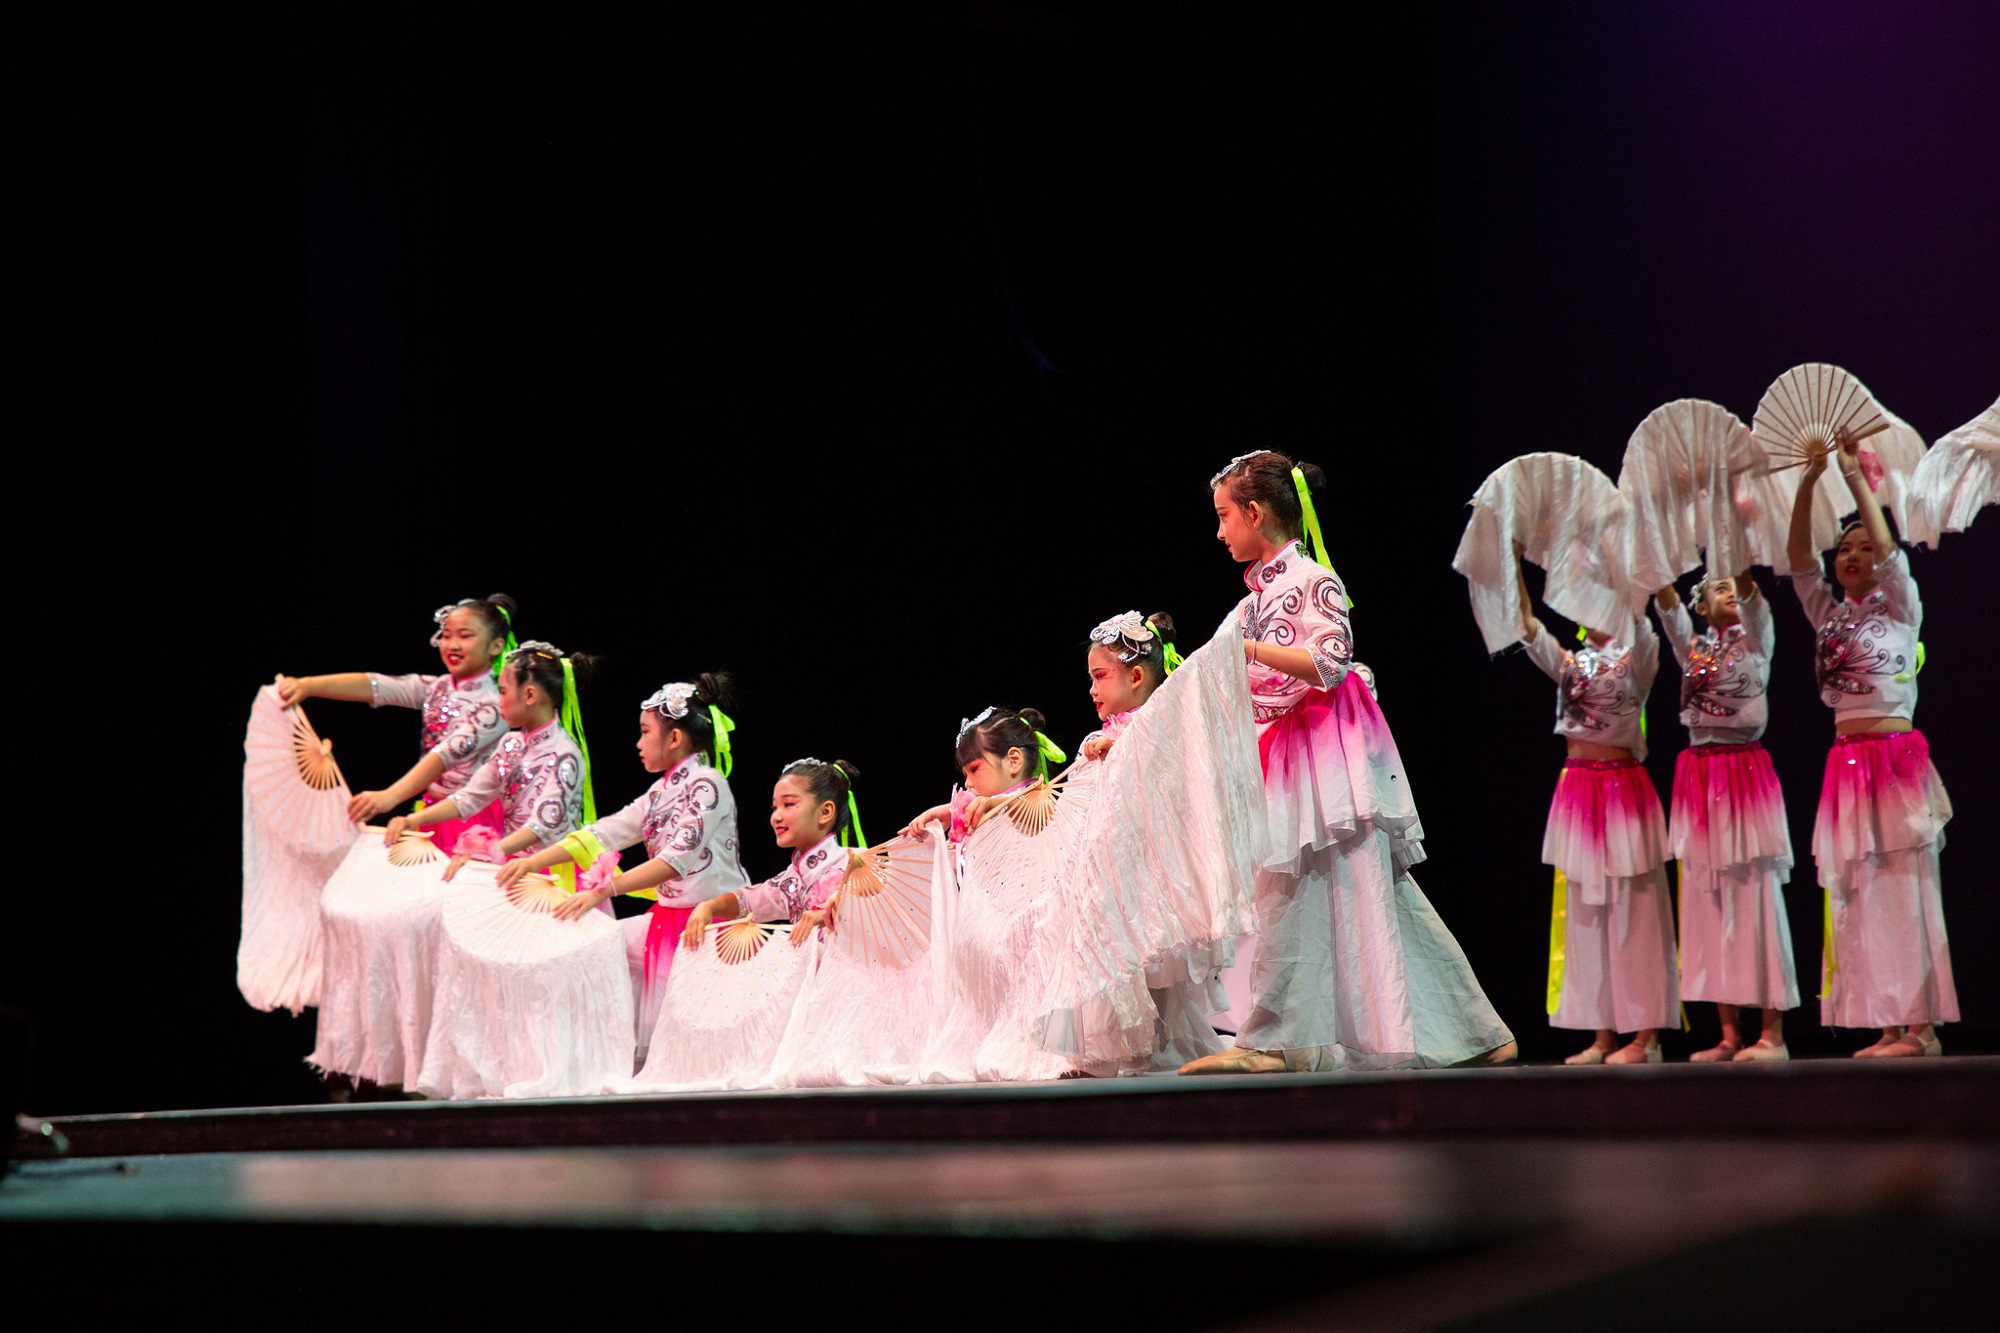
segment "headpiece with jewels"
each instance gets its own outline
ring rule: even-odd
[[[691,683],[675,682],[663,686],[643,702],[642,708],[659,712],[668,717],[677,719],[686,717],[688,713],[688,701],[697,694],[697,687]]]

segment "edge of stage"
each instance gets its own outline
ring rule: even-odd
[[[1268,1142],[1352,1139],[1524,1136],[2000,1137],[2000,1055],[1909,1060],[1814,1060],[1720,1067],[1683,1064],[1584,1068],[1535,1066],[1417,1071],[1097,1080],[464,1102],[409,1101],[71,1116],[56,1120],[73,1158],[190,1153],[416,1149],[824,1144],[861,1142],[962,1143]]]

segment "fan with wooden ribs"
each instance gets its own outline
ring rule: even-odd
[[[1753,435],[1767,456],[1761,475],[1746,485],[1766,531],[1752,535],[1753,557],[1779,567],[1797,483],[1786,474],[1836,450],[1843,437],[1857,444],[1864,473],[1876,473],[1868,480],[1902,531],[1909,532],[1909,516],[1904,502],[1908,481],[1926,452],[1923,438],[1878,402],[1862,382],[1839,366],[1808,362],[1785,371],[1768,387],[1753,416]],[[1813,549],[1828,550],[1839,540],[1840,517],[1856,507],[1837,466],[1829,466],[1815,486],[1812,521]]]
[[[902,968],[924,956],[931,944],[933,847],[925,838],[899,836],[872,848],[850,850],[849,860],[835,904],[835,921],[831,936],[834,946],[865,964]]]
[[[352,796],[333,756],[331,742],[319,736],[300,705],[283,706],[273,686],[260,689],[251,714],[245,739],[245,793],[263,835],[283,840],[288,846],[308,854],[346,849],[354,833],[346,812]]]

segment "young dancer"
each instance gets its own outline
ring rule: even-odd
[[[1934,1024],[1959,1018],[1940,890],[1939,857],[1952,808],[1922,733],[1913,727],[1923,610],[1916,584],[1862,472],[1854,441],[1842,437],[1836,454],[1823,452],[1806,463],[1794,504],[1788,543],[1794,589],[1818,634],[1816,669],[1823,701],[1834,710],[1837,736],[1826,765],[1812,846],[1828,913],[1822,1016],[1828,1026],[1879,1027],[1881,1036],[1855,1055],[1872,1058],[1938,1055],[1942,1049]],[[1811,534],[1813,490],[1832,456],[1836,458],[1860,516],[1842,532],[1832,568],[1844,597],[1837,601],[1821,576]]]
[[[1325,551],[1308,493],[1320,474],[1270,450],[1239,456],[1211,480],[1218,537],[1242,564],[1249,592],[1237,610],[1263,764],[1272,848],[1255,886],[1258,940],[1252,1007],[1232,1049],[1191,1062],[1182,1072],[1264,1072],[1358,1064],[1442,1064],[1514,1058],[1513,1039],[1479,987],[1461,950],[1407,871],[1423,858],[1421,828],[1393,737],[1371,693],[1350,667],[1353,651],[1348,599],[1336,575],[1302,549],[1303,532]]]
[[[1671,850],[1680,863],[1680,965],[1682,998],[1717,1003],[1722,1040],[1692,1057],[1696,1062],[1787,1060],[1782,1017],[1800,1002],[1783,890],[1793,863],[1781,788],[1760,739],[1768,721],[1767,687],[1774,641],[1773,616],[1749,569],[1732,577],[1706,577],[1693,588],[1693,602],[1709,625],[1700,636],[1671,585],[1656,593],[1657,613],[1683,673],[1680,718],[1691,739],[1676,761],[1670,828]],[[1742,1004],[1762,1009],[1762,1035],[1746,1047],[1738,1020]]]
[[[926,810],[901,831],[906,838],[939,833],[949,841],[950,853],[938,863],[944,878],[933,884],[932,955],[938,963],[937,1022],[924,1042],[916,1077],[931,1082],[1055,1079],[1071,1072],[1070,1062],[1031,1046],[1016,1014],[1024,1005],[1015,992],[1031,969],[1037,923],[1074,838],[1083,805],[1051,791],[1047,821],[1038,810],[1027,832],[995,813],[1006,804],[1043,794],[1030,791],[1046,780],[1049,762],[1066,758],[1047,739],[1039,711],[989,708],[961,725],[954,756],[964,780],[949,803]]]
[[[657,891],[657,900],[648,914],[623,921],[637,1004],[637,1038],[640,1055],[645,1052],[687,920],[697,905],[722,893],[744,888],[748,882],[740,865],[737,812],[727,779],[734,722],[722,709],[732,703],[729,675],[718,672],[663,686],[642,704],[637,748],[642,765],[660,779],[625,808],[532,855],[507,862],[496,877],[504,889],[526,874],[573,861],[581,870],[617,866],[618,850],[642,842],[650,859],[635,868],[598,879],[596,886],[584,887],[556,910],[559,917],[573,918],[616,895]]]
[[[1659,1062],[1658,1031],[1676,1021],[1680,1009],[1673,907],[1664,869],[1669,847],[1660,802],[1642,764],[1647,750],[1642,710],[1657,671],[1659,641],[1642,613],[1611,631],[1590,627],[1575,652],[1565,651],[1534,615],[1515,552],[1526,654],[1558,687],[1556,733],[1566,738],[1567,758],[1550,808],[1542,857],[1560,878],[1561,954],[1552,958],[1553,1027],[1594,1030],[1594,1042],[1565,1061],[1572,1065]],[[1636,1031],[1632,1042],[1619,1046],[1619,1031]]]
[[[464,785],[508,729],[499,709],[496,665],[514,645],[512,623],[517,607],[512,598],[498,593],[484,599],[467,599],[434,612],[437,629],[430,642],[438,651],[448,674],[391,676],[360,672],[298,678],[280,677],[277,688],[286,706],[313,697],[421,709],[423,757],[399,780],[383,790],[358,792],[350,803],[349,818],[361,824],[419,795],[429,804],[445,800]],[[438,849],[451,852],[461,829],[476,820],[497,831],[498,813],[472,809],[463,819],[437,822],[431,836]]]
[[[709,897],[692,908],[682,930],[682,943],[691,947],[699,943],[710,922],[746,917],[759,921],[790,923],[792,947],[801,947],[831,918],[830,902],[838,890],[848,862],[839,837],[850,825],[852,790],[859,770],[845,760],[827,762],[805,757],[786,765],[773,789],[771,824],[778,845],[793,852],[788,869],[770,880]]]

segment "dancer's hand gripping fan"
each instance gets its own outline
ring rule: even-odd
[[[834,948],[866,965],[904,968],[925,957],[931,947],[934,849],[926,837],[899,836],[872,848],[851,850],[841,885],[834,898],[830,937]]]
[[[1487,477],[1471,501],[1473,510],[1452,565],[1467,577],[1473,610],[1489,653],[1499,653],[1523,637],[1523,610],[1515,577],[1514,544],[1519,543],[1524,557],[1547,572],[1542,601],[1578,624],[1610,629],[1624,624],[1632,615],[1630,570],[1633,518],[1631,508],[1609,477],[1580,458],[1560,453],[1536,453],[1514,458]]]
[[[318,1001],[321,974],[320,893],[355,837],[345,812],[351,796],[327,742],[316,733],[301,707],[284,707],[273,686],[260,688],[250,714],[244,742],[242,929],[238,957],[238,985],[248,1003],[262,1010],[285,1008],[295,1013]]]
[[[505,891],[496,883],[497,865],[473,860],[443,887],[442,928],[436,963],[435,996],[419,1087],[426,1095],[457,1098],[589,1095],[631,1074],[633,1054],[633,1001],[622,933],[612,915],[596,910],[567,921],[553,914],[570,893],[550,876],[529,874]]]
[[[1941,534],[1966,531],[1979,510],[2000,502],[2000,400],[1969,422],[1938,440],[1915,466],[1908,488],[1908,520],[1898,517],[1905,537],[1935,548]]]
[[[1739,482],[1761,470],[1764,460],[1748,429],[1733,413],[1713,402],[1685,398],[1656,409],[1634,431],[1625,452],[1617,487],[1634,515],[1633,551],[1629,585],[1635,611],[1654,591],[1704,563],[1709,570],[1734,574],[1751,564],[1743,512],[1738,501]]]
[[[725,1089],[767,1086],[771,1064],[816,957],[813,950],[788,948],[789,927],[741,919],[710,924],[697,945],[680,949],[650,1042],[645,1068],[622,1090],[651,1091],[667,1088]]]
[[[1765,456],[1765,467],[1745,485],[1757,510],[1750,534],[1752,561],[1788,570],[1785,552],[1797,479],[1794,471],[1817,457],[1834,452],[1843,436],[1856,442],[1861,470],[1900,528],[1907,530],[1909,518],[1905,497],[1909,480],[1926,452],[1922,438],[1903,421],[1882,407],[1859,380],[1840,367],[1810,362],[1785,371],[1765,392],[1752,419],[1753,434]],[[1856,508],[1835,458],[1815,486],[1812,525],[1814,550],[1830,550],[1839,540],[1841,517]]]

